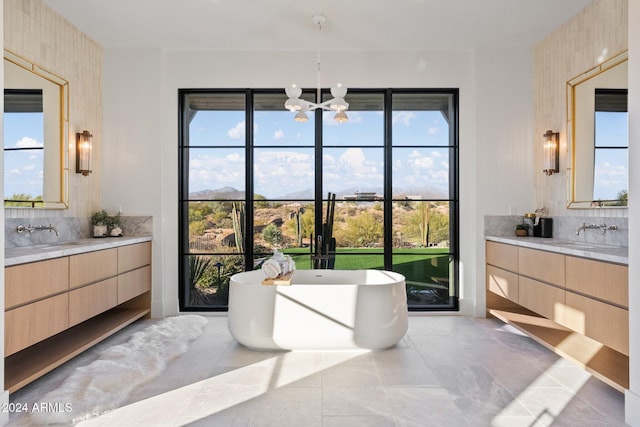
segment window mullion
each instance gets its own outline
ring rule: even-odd
[[[322,166],[323,158],[323,120],[322,109],[317,109],[314,111],[315,117],[314,156],[315,156],[315,187],[314,191],[315,199],[314,203],[315,215],[315,233],[314,238],[322,233],[323,213],[323,188],[322,184],[323,178],[323,170]],[[316,103],[320,103],[321,99],[316,99]],[[310,242],[314,245],[315,245],[315,242]]]
[[[253,246],[254,214],[254,168],[253,164],[254,158],[254,112],[253,91],[249,89],[246,90],[245,129],[246,138],[245,143],[245,157],[246,161],[245,166],[245,226],[244,249],[245,271],[253,270],[253,256],[254,250]]]
[[[384,166],[384,201],[383,205],[384,217],[383,231],[384,239],[384,269],[391,271],[393,268],[393,225],[392,217],[393,213],[392,170],[392,95],[391,89],[386,89],[384,99]]]

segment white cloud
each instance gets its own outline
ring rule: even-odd
[[[277,129],[279,130],[275,131],[273,139],[278,140],[284,138],[285,135],[283,130],[281,129]]]
[[[43,147],[43,142],[38,141],[35,139],[26,136],[17,141],[14,147],[19,148],[34,148]]]
[[[275,197],[313,187],[314,177],[314,162],[312,154],[292,151],[269,151],[260,152],[260,155],[255,159],[254,166],[254,174],[256,185],[255,191],[260,194],[270,197]]]
[[[245,175],[244,158],[240,153],[232,152],[222,156],[215,156],[210,153],[197,155],[190,158],[189,162],[190,166],[189,174],[192,187],[197,190],[206,189],[216,189],[227,185],[237,188],[243,188]]]
[[[427,130],[427,132],[429,135],[433,135],[440,134],[441,130],[440,128],[436,127],[429,127]]]
[[[400,112],[395,112],[393,113],[392,120],[393,124],[395,124],[400,123],[406,125],[404,126],[409,126],[411,123],[416,117],[415,113],[414,113],[410,111],[402,111]]]
[[[417,157],[409,161],[411,168],[415,170],[425,170],[432,169],[434,164],[434,161],[432,157]]]
[[[343,181],[348,181],[354,178],[358,179],[365,178],[368,183],[377,181],[382,176],[379,172],[378,163],[374,160],[368,160],[364,152],[361,148],[347,148],[338,160],[338,165],[334,166],[334,170],[344,177]]]
[[[245,122],[241,121],[228,131],[227,134],[231,139],[238,140],[244,138],[245,132]]]

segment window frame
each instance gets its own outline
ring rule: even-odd
[[[450,145],[437,148],[448,148],[449,156],[449,190],[448,199],[429,200],[449,203],[449,228],[450,238],[448,255],[450,259],[449,279],[452,283],[449,304],[441,306],[409,307],[410,311],[459,311],[459,142],[459,88],[350,89],[348,93],[367,94],[383,94],[383,124],[384,198],[383,206],[384,218],[384,246],[383,250],[384,268],[392,270],[394,254],[392,245],[393,239],[392,221],[386,219],[392,218],[393,198],[393,149],[404,146],[393,146],[392,123],[393,116],[392,103],[393,95],[412,94],[437,94],[449,96],[451,101],[450,110],[453,116],[449,123]],[[178,246],[179,274],[179,305],[181,311],[227,311],[227,306],[193,306],[187,303],[189,270],[186,260],[189,254],[189,203],[196,200],[189,199],[189,166],[188,123],[186,119],[185,102],[190,94],[243,94],[245,101],[245,196],[244,200],[246,221],[245,227],[244,256],[245,271],[253,264],[254,256],[253,243],[255,194],[254,193],[254,149],[272,148],[268,145],[254,145],[254,96],[262,94],[280,94],[282,89],[250,89],[178,89],[178,96],[178,211],[179,242]],[[323,173],[322,157],[324,149],[333,145],[323,145],[323,123],[322,110],[314,110],[314,148],[315,161],[314,200],[307,200],[315,205],[315,235],[320,233],[323,220],[323,206],[326,201],[325,191],[322,187]],[[304,89],[303,98],[315,99],[315,89]],[[325,89],[320,92],[323,97],[329,94],[329,90]],[[191,148],[204,148],[201,146],[194,146]]]

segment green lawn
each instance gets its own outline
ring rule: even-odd
[[[398,249],[393,251],[393,271],[405,275],[408,299],[410,305],[448,304],[450,277],[449,279],[450,263],[448,248],[424,248],[422,249]],[[384,269],[382,252],[380,248],[363,249],[339,249],[335,259],[335,269]],[[297,269],[311,269],[309,250],[302,248],[291,248],[283,251],[294,259]]]

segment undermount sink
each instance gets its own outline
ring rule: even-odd
[[[31,246],[32,248],[39,249],[50,249],[61,248],[67,246],[74,246],[86,244],[85,242],[81,241],[64,241],[60,242],[55,242],[51,243],[39,244]]]
[[[612,248],[616,246],[597,243],[588,242],[574,241],[559,241],[554,243],[558,246],[569,247],[573,247],[581,249],[607,248]]]

